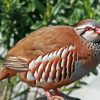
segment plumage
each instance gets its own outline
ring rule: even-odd
[[[37,30],[33,32],[29,35],[18,42],[12,49],[8,51],[5,63],[4,64],[6,72],[3,72],[6,74],[2,74],[3,70],[0,74],[0,80],[5,78],[6,77],[10,77],[16,74],[17,72],[19,75],[21,80],[27,83],[28,85],[43,88],[44,90],[48,90],[58,88],[62,86],[67,85],[81,78],[87,74],[95,68],[100,62],[100,24],[95,21],[91,19],[80,21],[75,28],[70,26],[51,26],[42,28]]]

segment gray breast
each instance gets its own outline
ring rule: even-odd
[[[90,71],[84,68],[87,68],[83,66],[85,65],[79,64],[81,63],[77,61],[76,64],[76,68],[74,72],[71,77],[72,81],[75,81],[83,77],[89,73]]]

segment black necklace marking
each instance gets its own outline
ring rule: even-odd
[[[100,62],[100,43],[88,42],[86,42],[86,44],[91,51],[92,53],[92,57],[95,61]]]

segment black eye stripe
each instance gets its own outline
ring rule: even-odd
[[[80,35],[83,36],[81,35],[85,34],[86,30],[84,30]]]
[[[85,34],[86,30],[84,30],[80,35],[85,41],[86,39],[82,36]]]
[[[93,28],[94,32],[96,29],[97,28]]]

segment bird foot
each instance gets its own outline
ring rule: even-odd
[[[46,92],[47,100],[64,100],[64,98],[60,96],[54,95],[56,96],[52,96],[48,91]]]
[[[64,98],[59,96],[51,96],[46,98],[48,99],[46,100],[64,100]]]
[[[52,96],[53,100],[64,100],[64,98],[60,96]]]

